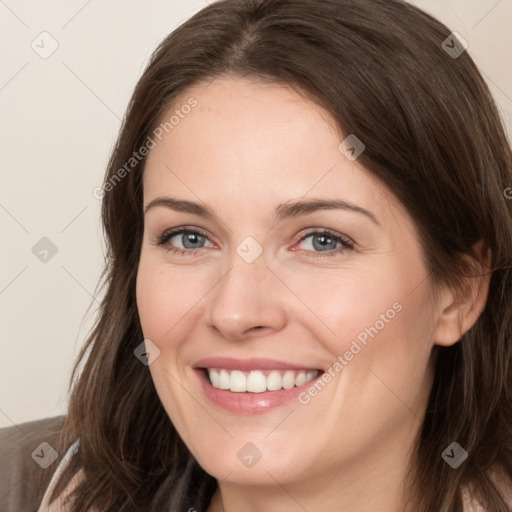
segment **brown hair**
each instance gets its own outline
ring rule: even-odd
[[[472,328],[453,347],[434,347],[432,357],[435,373],[430,399],[411,464],[415,503],[425,512],[462,510],[461,489],[468,484],[487,511],[504,512],[508,509],[503,495],[488,474],[496,466],[512,479],[512,277],[511,273],[512,241],[511,202],[504,199],[503,190],[512,184],[512,155],[495,102],[467,50],[455,59],[441,46],[451,31],[438,21],[410,4],[397,0],[221,0],[206,7],[175,30],[159,45],[133,93],[105,178],[106,184],[145,142],[169,107],[191,86],[221,76],[243,77],[288,85],[327,109],[343,134],[355,134],[367,147],[358,160],[392,190],[416,222],[432,284],[447,283],[461,289],[462,278],[474,271],[468,255],[479,261],[473,247],[480,239],[492,252],[492,268],[487,306]],[[103,197],[102,214],[108,250],[102,282],[106,288],[98,320],[79,357],[73,374],[69,410],[61,441],[63,450],[79,437],[81,445],[54,496],[58,494],[76,471],[83,469],[85,478],[75,491],[73,511],[85,511],[93,505],[99,509],[162,511],[172,503],[181,503],[184,511],[198,501],[177,486],[180,474],[190,465],[191,456],[176,432],[155,391],[149,370],[134,357],[133,350],[143,339],[135,298],[135,287],[143,230],[142,193],[143,159]],[[216,485],[215,479],[194,465],[195,491],[206,508]],[[455,440],[469,453],[469,457],[457,470],[448,466],[440,455]]]

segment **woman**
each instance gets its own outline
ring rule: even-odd
[[[101,316],[80,356],[60,447],[66,451],[40,510],[315,511],[507,511],[512,507],[512,371],[511,203],[502,194],[512,182],[510,149],[492,96],[462,42],[443,25],[415,7],[397,0],[224,0],[209,5],[178,28],[159,46],[135,90],[102,187],[104,225],[109,249]]]

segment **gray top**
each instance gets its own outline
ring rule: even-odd
[[[36,487],[40,480],[42,488],[47,485],[58,465],[60,455],[55,450],[57,438],[64,422],[64,416],[55,417],[23,423],[17,426],[13,426],[0,429],[0,511],[5,512],[37,512],[41,496],[36,494]]]
[[[57,453],[56,449],[58,435],[63,425],[65,417],[61,416],[24,423],[14,426],[0,429],[0,512],[38,512],[43,505],[42,511],[46,509],[46,503],[42,503],[49,493],[52,478],[59,469],[59,474],[69,460],[70,456],[79,444],[78,440],[68,449],[67,453]],[[215,488],[213,479],[206,474],[191,455],[184,471],[166,508],[169,512],[188,512],[192,509],[198,512],[206,512]],[[39,479],[42,479],[38,492]]]

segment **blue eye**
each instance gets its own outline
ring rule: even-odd
[[[314,250],[306,251],[310,255],[314,257],[324,257],[333,256],[354,248],[354,243],[348,238],[330,231],[324,229],[322,230],[317,230],[309,232],[300,239],[301,242],[311,237],[311,246]],[[335,246],[340,243],[340,248]],[[301,253],[305,251],[300,249]]]
[[[205,235],[198,231],[185,228],[176,228],[165,232],[160,236],[156,242],[158,246],[166,246],[167,252],[170,252],[182,255],[198,255],[194,250],[201,249],[205,246],[197,244],[204,244],[204,242],[207,238]],[[177,237],[181,235],[178,239],[183,244],[183,248],[177,248],[170,244],[170,240],[175,237]]]
[[[166,251],[185,256],[197,256],[203,253],[200,250],[205,248],[205,241],[209,239],[205,234],[200,231],[181,227],[166,231],[159,237],[155,243],[158,246],[165,247]],[[309,232],[301,238],[299,242],[312,238],[311,249],[307,250],[301,249],[300,252],[308,256],[319,257],[333,256],[354,248],[354,242],[344,236],[324,229]],[[171,243],[171,239],[176,237],[183,247],[176,247]]]

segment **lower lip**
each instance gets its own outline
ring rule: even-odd
[[[321,377],[321,374],[305,384],[286,390],[270,391],[258,393],[246,392],[234,392],[227,390],[223,390],[213,387],[207,379],[203,370],[194,370],[198,376],[203,390],[207,398],[215,404],[220,407],[231,412],[246,414],[256,414],[268,411],[297,399],[299,394],[309,387],[314,384],[317,379]]]

